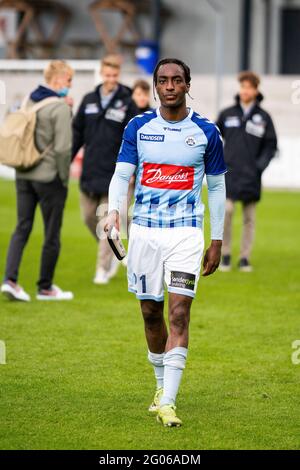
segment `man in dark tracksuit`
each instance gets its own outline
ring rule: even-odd
[[[239,74],[240,90],[236,98],[236,104],[220,113],[217,123],[225,141],[224,154],[228,171],[226,175],[226,191],[227,195],[223,245],[222,249],[223,255],[220,267],[221,271],[229,271],[231,267],[231,237],[233,212],[236,201],[241,201],[243,209],[243,232],[239,262],[238,266],[241,271],[247,272],[252,270],[249,259],[253,243],[255,227],[255,212],[256,204],[261,198],[261,177],[277,150],[277,138],[273,123],[269,114],[259,106],[264,97],[258,90],[260,79],[255,73],[246,71]]]
[[[106,215],[109,184],[115,169],[115,165],[122,139],[124,129],[131,118],[138,114],[138,110],[132,99],[132,93],[131,89],[119,83],[121,63],[119,57],[115,55],[109,55],[102,60],[101,71],[103,83],[92,92],[86,95],[83,99],[73,123],[73,147],[72,154],[74,158],[80,148],[84,145],[84,155],[82,173],[80,181],[80,200],[82,213],[84,221],[97,241],[98,241],[96,230],[99,219],[96,213],[98,206],[98,214],[101,220]],[[118,266],[106,239],[99,240],[99,246],[96,273],[94,280],[95,284],[106,284],[116,272]]]

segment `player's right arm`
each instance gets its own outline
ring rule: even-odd
[[[132,119],[124,130],[123,138],[117,162],[115,171],[110,184],[109,191],[108,214],[105,225],[104,230],[108,231],[111,226],[115,226],[119,231],[120,227],[120,222],[119,220],[120,214],[125,208],[127,211],[127,196],[130,179],[134,173],[138,162],[137,141],[137,128],[135,119]]]
[[[128,189],[131,176],[134,174],[136,166],[130,163],[124,162],[117,162],[115,171],[109,186],[109,195],[108,210],[108,214],[104,230],[108,231],[111,226],[115,226],[120,231],[120,224],[119,217],[120,213],[127,209],[127,201]]]

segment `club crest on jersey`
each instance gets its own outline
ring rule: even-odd
[[[194,137],[193,136],[189,136],[185,139],[185,143],[189,146],[192,147],[190,146],[194,146],[196,145],[196,141]]]
[[[183,166],[164,164],[157,164],[145,162],[143,164],[143,173],[142,177],[141,184],[145,186],[162,189],[188,190],[193,188],[194,182],[194,167]]]

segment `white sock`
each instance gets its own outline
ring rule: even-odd
[[[186,360],[188,351],[187,348],[181,347],[175,347],[166,353],[164,359],[164,390],[163,395],[160,401],[160,406],[163,406],[167,404],[175,405],[176,398],[181,380],[182,374],[185,367]]]
[[[164,361],[165,353],[161,353],[159,354],[148,351],[148,358],[150,362],[153,366],[154,367],[154,371],[157,383],[157,389],[163,387],[164,385]]]

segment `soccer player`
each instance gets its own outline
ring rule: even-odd
[[[163,59],[158,63],[154,72],[154,86],[159,97],[161,105],[157,110],[144,113],[133,118],[126,127],[115,170],[109,189],[109,211],[104,230],[115,226],[118,230],[123,206],[127,199],[128,183],[132,175],[136,172],[135,203],[128,248],[128,288],[139,299],[144,320],[149,362],[154,366],[157,389],[149,411],[157,413],[157,418],[164,426],[181,426],[182,421],[177,417],[175,403],[188,352],[189,325],[191,304],[196,292],[204,246],[203,231],[203,219],[204,207],[201,201],[201,192],[204,173],[208,183],[211,230],[211,243],[205,254],[203,275],[207,276],[216,271],[220,261],[225,207],[225,170],[222,140],[217,127],[211,122],[186,106],[186,96],[189,92],[191,79],[189,66],[177,59]],[[167,287],[169,299],[169,334],[164,317],[164,281]]]

